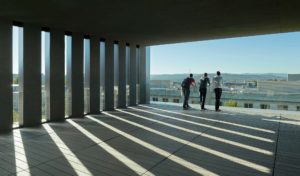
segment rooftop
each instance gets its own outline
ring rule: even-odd
[[[69,119],[61,123],[46,123],[37,128],[27,128],[15,129],[12,133],[0,135],[0,173],[6,175],[16,173],[26,175],[74,175],[195,175],[278,175],[300,175],[300,164],[300,120],[298,116],[291,114],[287,116],[278,117],[277,111],[248,110],[225,108],[222,112],[218,113],[211,111],[200,112],[197,106],[187,111],[183,111],[180,105],[172,104],[151,104],[108,112],[104,112],[99,115],[90,115],[83,118]]]

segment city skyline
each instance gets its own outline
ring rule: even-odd
[[[300,32],[293,32],[291,33],[286,33],[254,36],[223,39],[174,44],[153,46],[151,48],[151,74],[176,74],[189,73],[202,74],[203,72],[214,73],[218,70],[224,73],[234,73],[238,74],[247,73],[253,74],[254,73],[278,73],[291,74],[300,73],[299,69],[300,61],[300,53],[298,52],[300,45]]]

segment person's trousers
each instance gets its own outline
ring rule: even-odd
[[[215,105],[215,109],[216,111],[219,110],[221,96],[222,92],[222,88],[216,88],[214,89],[215,95],[215,100],[216,98]]]
[[[189,106],[188,103],[190,92],[190,90],[185,88],[182,89],[183,93],[184,99],[183,105],[183,108],[187,108]]]
[[[205,101],[206,100],[207,88],[200,88],[200,97],[201,109],[204,109]]]

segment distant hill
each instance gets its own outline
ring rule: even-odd
[[[238,74],[224,73],[222,74],[224,81],[228,81],[239,82],[246,80],[287,80],[287,74],[279,73],[274,73],[254,74],[248,74],[250,73]],[[150,79],[153,80],[171,80],[177,82],[178,82],[182,81],[186,76],[187,78],[188,74],[160,74],[158,75],[150,75]],[[203,75],[195,74],[194,73],[194,78],[198,80]],[[209,73],[209,77],[212,77],[216,74],[214,73]]]

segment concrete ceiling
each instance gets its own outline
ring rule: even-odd
[[[9,19],[25,23],[29,23],[38,24],[42,26],[93,35],[97,35],[101,37],[145,45],[152,45],[173,43],[232,37],[274,33],[296,31],[300,30],[300,0],[0,0],[0,16]]]

